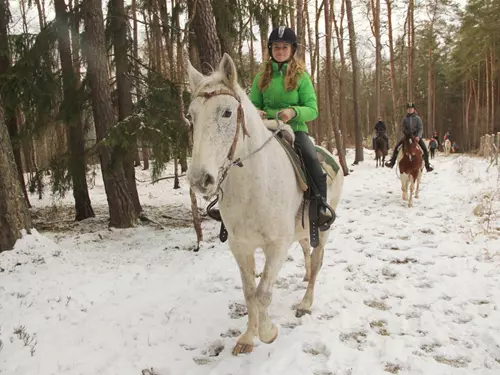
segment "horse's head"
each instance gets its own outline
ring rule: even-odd
[[[205,76],[196,70],[188,61],[187,67],[192,98],[189,108],[193,130],[193,139],[192,160],[187,173],[187,177],[191,185],[205,197],[209,197],[216,193],[223,173],[223,167],[232,161],[239,138],[248,135],[245,122],[245,116],[242,105],[242,101],[247,99],[245,93],[238,84],[236,68],[233,61],[229,55],[224,54],[218,69],[209,76]]]
[[[408,157],[410,161],[414,158],[417,152],[421,152],[418,147],[418,143],[416,140],[414,135],[410,132],[404,131],[403,147],[403,151],[406,156]]]

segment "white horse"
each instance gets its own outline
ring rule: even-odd
[[[313,301],[315,283],[323,259],[324,249],[330,230],[320,232],[319,244],[310,254],[308,219],[304,229],[301,223],[303,195],[291,163],[283,148],[264,124],[258,112],[238,83],[236,67],[229,55],[225,54],[217,70],[209,76],[202,75],[187,61],[187,66],[192,97],[189,110],[193,123],[193,143],[192,160],[187,173],[187,178],[195,190],[208,198],[220,193],[220,212],[228,232],[229,246],[239,266],[248,313],[248,328],[239,338],[233,350],[234,355],[253,351],[253,338],[258,336],[263,343],[272,343],[279,332],[268,316],[268,308],[271,302],[273,284],[287,256],[288,250],[294,241],[299,241],[304,251],[306,270],[307,290],[297,309],[297,317],[310,312]],[[328,203],[334,210],[337,205],[342,191],[344,176],[330,171],[328,182]],[[254,252],[260,247],[265,255],[265,266],[259,283],[256,288]],[[243,165],[238,166],[236,162],[240,157]]]
[[[446,139],[444,143],[444,149],[445,155],[449,155],[451,150],[451,141],[448,139]]]

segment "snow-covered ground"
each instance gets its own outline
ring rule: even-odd
[[[190,225],[189,197],[184,179],[180,190],[172,190],[173,179],[156,184],[138,183],[139,191],[147,216],[156,222],[121,231],[106,228],[107,206],[101,179],[98,175],[90,195],[98,217],[80,224],[71,221],[72,194],[55,204],[49,196],[41,200],[31,197],[37,230],[18,241],[14,250],[0,254],[0,373],[11,375],[81,374],[86,375],[196,374],[239,375],[296,375],[457,374],[500,374],[500,235],[498,170],[485,171],[487,163],[480,159],[460,156],[438,157],[434,162],[436,172],[422,176],[421,196],[410,210],[401,199],[400,185],[395,169],[375,169],[372,152],[366,151],[366,160],[346,179],[335,228],[331,233],[317,287],[312,315],[295,319],[293,307],[305,293],[303,255],[298,243],[290,249],[290,255],[277,280],[270,312],[280,331],[277,340],[268,346],[257,341],[253,354],[236,357],[230,355],[238,334],[246,328],[246,313],[238,268],[226,244],[219,243],[217,224],[207,219],[203,222],[205,241],[198,253],[192,252],[197,237]],[[139,180],[150,180],[148,173],[137,170]],[[259,267],[264,263],[260,250],[257,255]]]

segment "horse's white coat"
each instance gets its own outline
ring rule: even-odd
[[[232,354],[252,351],[254,336],[258,335],[261,341],[270,343],[277,337],[277,329],[268,316],[268,308],[271,302],[273,284],[287,256],[288,250],[293,242],[299,240],[305,255],[306,277],[309,281],[305,295],[297,308],[298,315],[310,312],[313,301],[314,286],[321,265],[329,231],[320,232],[320,244],[310,253],[308,226],[301,228],[301,211],[303,196],[291,164],[281,145],[274,138],[264,148],[247,159],[242,168],[236,166],[231,168],[221,186],[223,194],[219,204],[221,215],[227,229],[229,246],[239,266],[248,310],[248,329],[239,338]],[[216,193],[220,167],[227,164],[227,155],[236,133],[238,100],[229,95],[218,95],[207,100],[196,96],[200,93],[229,88],[240,97],[249,136],[244,138],[241,130],[233,158],[244,157],[251,153],[267,141],[271,134],[264,124],[257,111],[237,81],[236,69],[231,58],[225,54],[217,71],[207,77],[201,74],[188,63],[189,80],[193,97],[189,110],[193,120],[193,148],[192,161],[187,174],[190,184],[199,192],[208,197]],[[328,197],[330,206],[335,209],[340,199],[344,178],[342,173],[336,174],[330,169],[328,181]],[[254,253],[257,248],[262,248],[266,258],[263,274],[257,287],[254,272],[255,266]]]
[[[444,143],[444,149],[445,155],[449,155],[451,150],[451,141],[448,139],[446,139]]]

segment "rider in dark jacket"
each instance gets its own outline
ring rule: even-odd
[[[372,139],[372,148],[375,149],[375,141],[377,136],[380,135],[384,138],[387,144],[387,148],[389,148],[389,139],[387,135],[386,136],[386,131],[387,131],[385,123],[383,122],[381,117],[379,117],[377,122],[375,126],[376,135]]]
[[[428,150],[422,138],[423,126],[421,118],[416,114],[415,109],[416,108],[414,103],[408,103],[407,107],[408,111],[402,122],[402,126],[403,134],[411,132],[415,136],[423,152],[424,159],[427,172],[431,172],[434,168],[430,165],[429,160],[429,155]],[[393,153],[392,157],[390,161],[386,162],[387,167],[391,168],[395,165],[397,158],[398,152],[398,148],[404,143],[402,138],[395,147]]]

